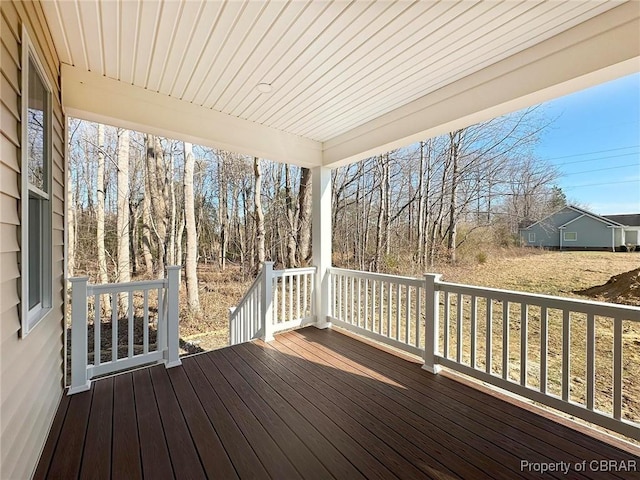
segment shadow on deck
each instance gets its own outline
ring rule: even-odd
[[[34,478],[93,478],[136,479],[192,478],[357,479],[492,478],[496,479],[541,478],[540,472],[522,470],[522,462],[567,463],[570,477],[558,471],[546,475],[565,478],[604,478],[589,463],[593,460],[616,460],[616,468],[640,465],[639,450],[634,447],[615,446],[556,422],[552,415],[538,413],[444,374],[434,376],[422,370],[420,365],[388,353],[336,331],[308,328],[279,335],[271,344],[248,343],[181,359],[184,365],[170,369],[156,366],[95,381],[90,391],[63,398]],[[607,472],[607,478],[630,478],[629,471]],[[580,473],[574,466],[586,460],[586,470]]]

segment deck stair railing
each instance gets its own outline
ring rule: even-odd
[[[71,384],[69,390],[69,395],[90,389],[91,378],[151,363],[163,363],[169,368],[181,364],[179,357],[179,304],[180,266],[169,266],[166,278],[156,280],[94,285],[88,284],[88,277],[70,279],[72,286],[71,364]],[[105,320],[103,313],[103,304],[106,297],[110,298],[111,310]],[[142,336],[142,345],[135,341]],[[126,308],[119,307],[119,303],[124,304]]]
[[[274,334],[278,332],[307,325],[315,322],[315,317],[312,302],[314,290],[316,267],[273,270],[273,262],[265,262],[259,275],[237,305],[229,309],[229,341],[230,345],[246,342],[253,339],[262,338],[268,341],[272,339]]]
[[[640,423],[629,401],[635,397],[632,384],[640,366],[633,367],[629,354],[640,343],[640,308],[629,306],[441,282],[440,275],[428,274],[419,279],[331,268],[331,293],[330,316],[333,324],[423,358],[425,369],[435,373],[443,366],[584,420],[640,440]]]

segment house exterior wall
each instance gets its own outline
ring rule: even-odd
[[[625,229],[625,243],[628,244],[635,245],[639,245],[639,238],[640,236],[638,230]]]
[[[565,241],[563,238],[562,248],[611,248],[612,244],[612,229],[602,222],[587,216],[583,216],[568,225],[563,229],[565,233],[576,233],[577,237],[576,241]],[[616,229],[619,237],[619,229]]]
[[[558,228],[562,225],[580,216],[580,212],[567,208],[561,210],[526,229],[520,229],[520,235],[525,246],[533,246],[555,248],[559,248],[560,245],[559,240]],[[534,233],[535,237],[531,242],[529,236],[530,233]]]
[[[0,173],[0,479],[24,479],[32,476],[63,391],[64,283],[64,264],[65,158],[65,120],[60,102],[59,71],[60,65],[39,2],[15,2],[3,0],[0,4],[1,95]],[[53,280],[52,309],[25,338],[20,338],[20,284],[21,124],[21,44],[23,23],[26,27],[52,88],[52,184],[51,189],[53,264],[52,270]]]

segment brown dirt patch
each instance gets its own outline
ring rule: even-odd
[[[598,300],[629,305],[640,306],[640,267],[633,270],[612,276],[606,283],[581,290],[577,290],[573,292],[579,295],[587,296]]]

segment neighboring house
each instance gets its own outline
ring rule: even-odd
[[[41,1],[1,0],[0,5],[1,90],[0,99],[0,479],[23,479],[32,477],[65,388],[64,359],[66,283],[65,279],[67,116],[100,122],[311,168],[313,172],[313,262],[317,269],[314,301],[320,326],[326,326],[330,302],[331,234],[331,169],[365,158],[638,71],[640,15],[633,2],[527,4],[462,6],[436,2],[288,2],[143,2]],[[532,226],[540,236],[531,244],[552,240],[553,229],[570,226],[572,232],[591,221],[612,227],[614,239],[622,224],[573,209],[551,230]],[[485,10],[500,9],[488,29]],[[409,18],[418,28],[405,29]]]
[[[568,205],[539,221],[519,230],[522,245],[564,250],[601,250],[624,251],[635,249],[638,244],[638,233],[640,229],[640,214],[628,215],[610,215],[602,216],[574,206]]]

